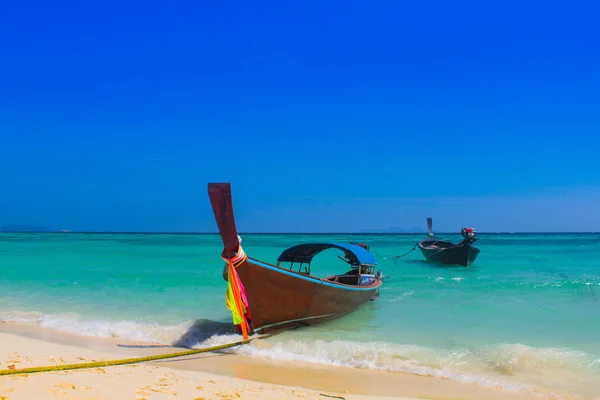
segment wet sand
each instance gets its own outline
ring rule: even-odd
[[[519,393],[436,378],[409,374],[304,363],[267,360],[251,357],[219,353],[205,353],[191,356],[132,365],[0,377],[0,400],[59,398],[78,399],[156,399],[176,396],[188,399],[287,399],[298,398],[327,400],[335,397],[347,399],[371,399],[402,398],[448,400],[464,399],[515,400],[554,398],[540,391],[537,396],[531,393]],[[0,369],[65,364],[169,353],[182,350],[175,347],[127,341],[116,338],[103,338],[80,336],[34,326],[4,323],[0,327]]]

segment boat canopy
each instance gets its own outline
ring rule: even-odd
[[[306,243],[291,247],[282,252],[278,259],[278,262],[305,263],[310,263],[315,255],[325,250],[332,248],[336,248],[342,250],[345,254],[347,260],[352,266],[369,265],[377,265],[377,261],[373,254],[371,253],[363,247],[354,244],[344,243]]]

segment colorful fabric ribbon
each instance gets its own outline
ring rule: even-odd
[[[248,339],[249,326],[248,321],[250,318],[246,293],[243,285],[237,273],[236,268],[243,264],[248,259],[240,244],[236,255],[230,259],[222,257],[228,266],[228,284],[226,296],[226,300],[227,308],[231,311],[233,323],[239,327],[242,333],[244,339]]]

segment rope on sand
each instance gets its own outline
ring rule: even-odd
[[[194,349],[173,353],[140,357],[112,360],[83,363],[70,364],[51,366],[34,367],[18,369],[12,369],[0,370],[0,376],[7,375],[11,375],[26,374],[44,372],[59,371],[103,367],[132,364],[165,359],[174,358],[221,350],[224,349],[247,344],[255,340],[268,338],[274,335],[272,333],[267,335],[259,336],[236,342],[199,349]]]

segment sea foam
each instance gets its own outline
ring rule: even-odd
[[[500,344],[486,347],[444,349],[408,344],[396,344],[384,342],[360,342],[349,340],[317,340],[308,338],[298,339],[301,331],[282,334],[258,343],[224,350],[222,352],[283,361],[297,361],[327,365],[400,372],[423,376],[447,379],[510,391],[535,393],[547,398],[561,399],[559,392],[564,389],[569,389],[569,379],[598,376],[600,372],[600,361],[583,352],[557,348],[538,348],[517,344]],[[208,320],[188,321],[172,325],[164,325],[131,321],[88,320],[77,314],[59,314],[55,315],[32,312],[0,312],[0,320],[7,322],[33,324],[46,328],[87,336],[120,338],[126,340],[199,348],[228,343],[242,339],[231,324]],[[555,394],[538,387],[557,389]]]

